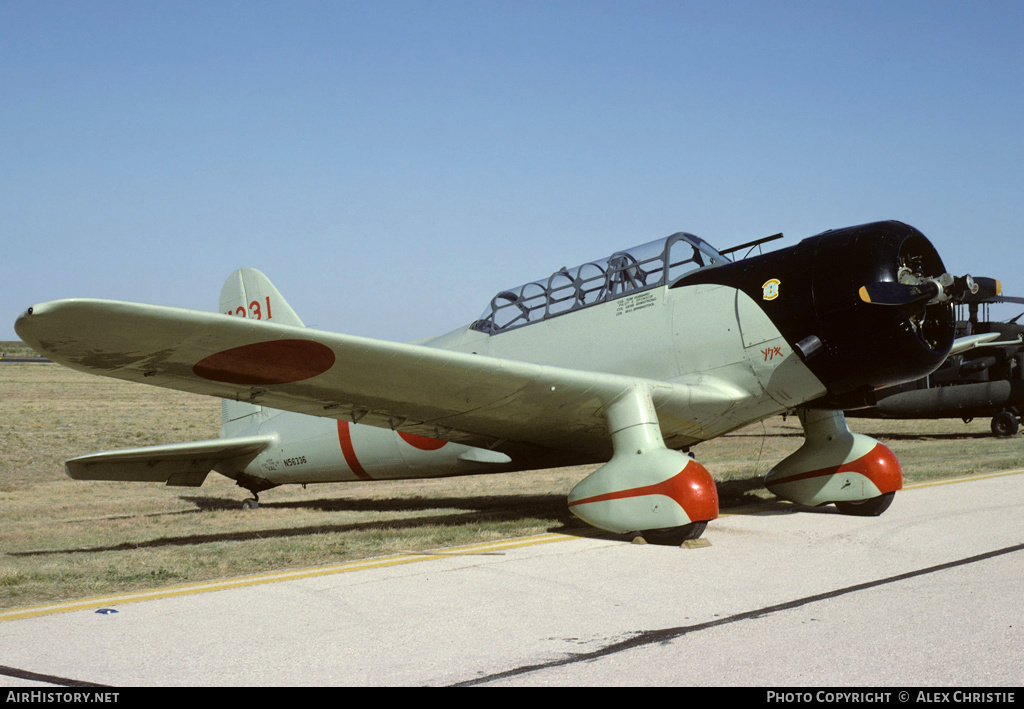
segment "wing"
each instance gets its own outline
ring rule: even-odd
[[[64,300],[36,305],[18,319],[15,329],[24,341],[61,364],[86,372],[190,392],[250,402],[284,410],[387,427],[483,447],[515,443],[603,455],[611,451],[603,408],[645,380],[625,376],[569,369],[326,332],[206,312],[101,300]],[[706,405],[722,412],[749,394],[706,376],[693,385],[648,382],[656,405],[684,413]]]
[[[999,337],[1001,333],[995,332],[967,336],[956,339],[950,349],[949,356],[961,354],[969,350],[983,346],[991,343]]]
[[[253,436],[134,448],[86,455],[66,461],[65,468],[69,477],[79,480],[95,480],[164,482],[168,485],[197,487],[202,484],[210,470],[223,461],[242,459],[247,463],[275,439],[271,436]]]

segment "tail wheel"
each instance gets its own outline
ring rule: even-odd
[[[860,501],[834,502],[836,507],[842,514],[857,516],[879,516],[889,508],[895,496],[895,492],[890,492],[880,496]]]

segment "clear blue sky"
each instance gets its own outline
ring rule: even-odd
[[[496,291],[681,230],[695,233],[722,248],[782,230],[788,245],[824,229],[895,218],[919,227],[936,245],[950,270],[1000,277],[1008,293],[1024,295],[1024,3],[916,1],[710,2],[527,0],[216,2],[0,0],[0,339],[14,339],[13,321],[29,304],[65,297],[100,297],[213,310],[225,276],[243,264],[265,271],[311,327],[404,341],[447,331],[475,319]]]

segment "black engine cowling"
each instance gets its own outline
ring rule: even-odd
[[[944,360],[954,340],[955,319],[951,303],[914,301],[901,305],[882,305],[865,301],[860,289],[871,284],[916,282],[945,275],[944,265],[936,250],[919,230],[895,220],[828,231],[808,238],[794,246],[692,274],[671,287],[714,282],[742,290],[760,306],[828,390],[831,404],[846,407],[868,402],[873,389],[923,377],[936,369]]]

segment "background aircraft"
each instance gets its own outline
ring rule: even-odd
[[[995,282],[990,279],[975,279],[986,286],[979,294],[963,296],[963,304],[956,306],[960,316],[967,309],[967,317],[957,317],[957,337],[966,338],[988,335],[989,339],[964,352],[951,354],[936,371],[915,381],[881,389],[875,392],[876,405],[845,412],[848,416],[859,417],[904,419],[961,418],[967,421],[977,417],[991,417],[991,431],[998,436],[1011,436],[1018,432],[1024,408],[1024,326],[1017,324],[1018,316],[1007,322],[992,321],[986,314],[991,303],[1024,303],[1024,298],[997,295]]]
[[[308,329],[265,275],[241,268],[224,284],[218,313],[100,300],[64,300],[35,305],[18,318],[15,328],[24,341],[61,364],[92,373],[223,398],[221,439],[91,454],[67,461],[67,473],[75,479],[160,481],[172,485],[200,485],[212,469],[256,494],[280,484],[420,477],[532,469],[604,461],[569,493],[570,510],[590,524],[617,533],[635,532],[672,541],[698,536],[718,513],[716,484],[689,452],[690,446],[764,418],[797,409],[805,432],[805,444],[768,473],[765,484],[778,496],[806,505],[834,504],[845,513],[874,515],[885,510],[903,481],[895,455],[872,438],[849,432],[842,409],[867,403],[874,389],[920,378],[939,368],[954,344],[953,301],[970,291],[971,280],[948,275],[937,252],[918,230],[898,222],[881,222],[820,233],[791,247],[733,262],[723,253],[691,234],[679,233],[497,293],[477,320],[442,336],[407,345]]]

